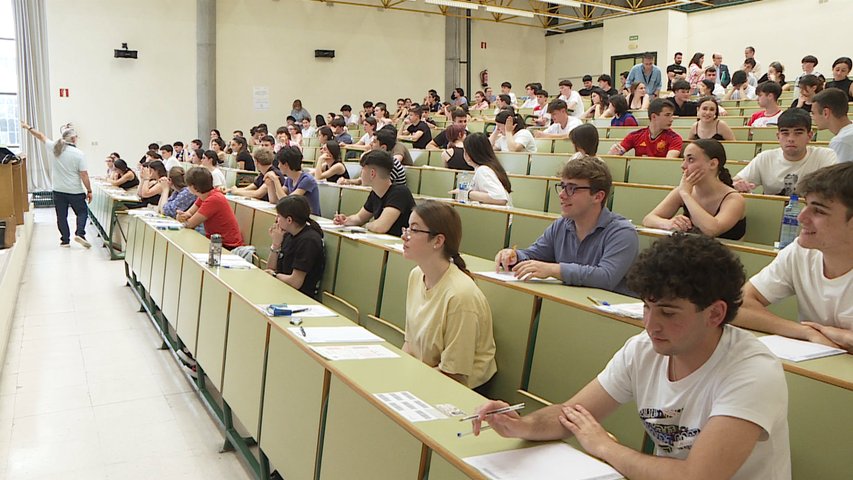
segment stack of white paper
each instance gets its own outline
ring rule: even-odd
[[[616,480],[624,477],[607,464],[573,448],[567,444],[559,442],[544,445],[465,458],[462,460],[478,469],[489,478],[495,480]]]
[[[255,268],[253,264],[247,261],[243,257],[233,254],[221,254],[220,266],[224,268],[237,269],[248,269]],[[205,253],[195,253],[191,255],[200,263],[207,264],[209,255]]]
[[[289,327],[290,332],[307,343],[351,343],[374,342],[384,342],[384,339],[359,326],[352,326],[350,327]]]
[[[662,229],[638,226],[636,227],[638,231],[661,235],[671,236],[674,232],[674,231]]]
[[[370,359],[393,358],[399,358],[399,355],[381,345],[372,344],[374,345],[346,345],[324,346],[311,346],[310,348],[325,358],[333,361],[340,360],[357,360]]]
[[[630,303],[607,305],[597,305],[596,308],[609,313],[617,315],[637,319],[643,319],[644,312],[643,311],[643,302],[638,302],[636,303]]]
[[[758,338],[773,354],[782,359],[790,361],[797,362],[825,357],[845,353],[846,351],[838,348],[830,347],[806,341],[788,338],[776,335],[769,335]]]
[[[553,283],[558,284],[562,283],[559,279],[552,277],[548,277],[543,279],[537,278],[529,278],[529,276],[522,278],[517,278],[513,272],[506,272],[483,271],[474,273],[497,280],[507,282],[524,282],[547,283]]]

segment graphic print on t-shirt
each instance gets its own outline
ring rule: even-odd
[[[678,424],[684,409],[668,409],[644,408],[639,410],[639,415],[648,434],[653,440],[660,451],[670,454],[676,451],[690,450],[695,439],[702,430],[698,428],[689,428]]]
[[[782,192],[779,193],[779,195],[786,196],[790,196],[795,193],[795,188],[798,182],[799,174],[790,173],[785,176],[783,182],[784,186]]]

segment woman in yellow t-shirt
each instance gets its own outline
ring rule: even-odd
[[[471,277],[459,252],[462,235],[461,221],[457,212],[449,205],[434,201],[428,201],[416,207],[409,217],[409,227],[403,229],[403,256],[418,263],[409,275],[407,296],[405,341],[403,350],[446,375],[471,388],[481,387],[496,373],[495,350],[491,312],[487,301]]]

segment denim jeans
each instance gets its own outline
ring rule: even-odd
[[[88,213],[85,193],[77,194],[72,194],[55,191],[53,193],[57,220],[57,224],[61,237],[61,243],[65,244],[69,243],[70,237],[68,222],[67,218],[69,205],[76,215],[76,230],[75,235],[85,238],[85,228],[88,217]]]

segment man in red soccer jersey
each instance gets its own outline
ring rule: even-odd
[[[624,155],[633,148],[635,156],[678,158],[682,148],[683,141],[680,135],[671,130],[675,107],[666,99],[655,99],[649,104],[648,113],[650,121],[649,126],[630,133],[619,143],[613,145],[609,151],[610,155]]]

